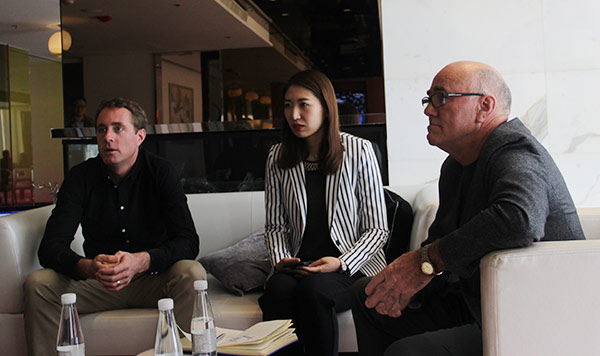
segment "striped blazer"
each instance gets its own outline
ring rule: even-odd
[[[331,239],[340,252],[339,258],[345,262],[351,275],[359,271],[368,276],[373,276],[386,266],[383,247],[389,235],[382,182],[376,158],[370,141],[359,138],[342,132],[341,138],[344,149],[344,157],[339,170],[335,174],[326,176],[326,206]],[[281,144],[272,146],[266,164],[265,199],[266,214],[265,239],[271,262],[273,266],[283,258],[296,256],[300,248],[303,234],[306,224],[307,200],[304,165],[300,163],[291,169],[282,169],[277,166],[276,162],[281,150]]]

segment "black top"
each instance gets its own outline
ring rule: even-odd
[[[195,259],[199,251],[199,241],[183,189],[172,165],[165,160],[140,148],[136,162],[125,178],[116,186],[110,178],[108,168],[99,156],[90,159],[72,168],[64,181],[58,194],[57,204],[48,220],[45,231],[38,253],[41,265],[77,279],[81,279],[76,269],[76,264],[82,257],[71,250],[69,246],[80,223],[82,227],[84,239],[83,249],[87,258],[93,258],[99,254],[113,254],[120,250],[130,252],[148,251],[151,259],[149,273],[155,274],[164,271],[180,259]]]
[[[302,260],[315,260],[325,256],[339,257],[340,252],[335,246],[330,236],[326,205],[325,195],[326,177],[322,170],[319,169],[315,171],[305,171],[307,200],[307,211],[306,224],[300,249],[296,256]]]

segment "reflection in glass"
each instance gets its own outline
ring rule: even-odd
[[[181,179],[186,194],[199,193],[243,191],[259,191],[264,189],[264,174],[266,161],[270,147],[280,141],[281,132],[277,129],[257,129],[253,130],[230,130],[175,133],[160,133],[148,134],[143,144],[144,149],[163,157],[174,165]],[[343,125],[342,131],[370,140],[373,144],[379,162],[383,183],[388,185],[386,130],[385,124]],[[97,154],[97,146],[94,138],[63,139],[63,149],[65,153],[65,173],[73,166]],[[259,120],[249,120],[245,122],[261,121]]]
[[[2,153],[0,159],[0,205],[7,206],[33,204],[33,190],[32,185],[33,181],[31,135],[31,114],[29,72],[29,56],[26,51],[6,46],[0,45],[0,69],[0,90],[1,94],[0,111],[0,145]]]

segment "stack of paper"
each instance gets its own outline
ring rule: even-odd
[[[276,320],[260,322],[245,330],[237,330],[217,328],[216,332],[218,337],[217,350],[219,354],[234,355],[259,356],[267,356],[292,343],[298,340],[291,325],[293,321],[289,320]],[[191,341],[184,338],[182,341],[184,351],[191,351]]]

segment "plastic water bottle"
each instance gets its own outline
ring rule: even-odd
[[[196,292],[191,324],[192,344],[192,356],[212,356],[217,355],[216,346],[216,331],[214,321],[214,316],[207,294],[208,284],[206,280],[196,280],[194,283],[194,288]]]
[[[59,356],[85,356],[85,347],[83,335],[78,316],[76,305],[76,293],[66,293],[61,295],[61,300],[62,308],[57,337],[57,351]]]
[[[165,298],[158,301],[159,317],[158,321],[155,345],[155,356],[183,356],[183,349],[176,325],[175,317],[173,313],[174,303],[172,298]]]

